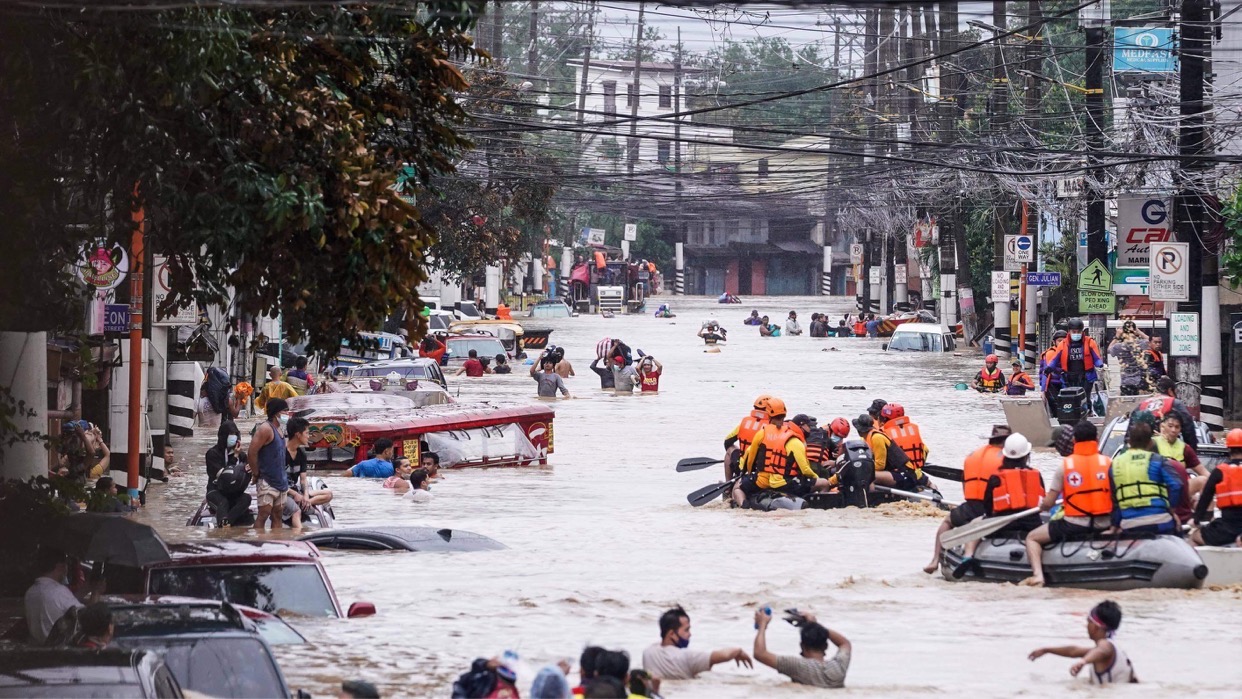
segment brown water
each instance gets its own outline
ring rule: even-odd
[[[934,463],[958,464],[1003,417],[995,399],[953,389],[977,370],[979,357],[883,353],[879,340],[763,337],[741,322],[753,306],[780,323],[793,307],[806,329],[812,310],[842,314],[853,299],[764,299],[760,305],[722,306],[709,299],[667,299],[679,317],[599,316],[536,322],[557,328],[551,341],[564,347],[579,376],[567,380],[575,399],[556,402],[555,448],[549,469],[456,470],[434,486],[435,501],[419,506],[383,490],[378,482],[329,477],[340,525],[383,522],[461,528],[507,543],[509,550],[463,554],[325,553],[327,571],[344,606],[361,599],[377,604],[376,617],[351,620],[292,620],[313,643],[278,651],[292,686],[332,695],[342,678],[363,678],[379,683],[386,696],[448,696],[452,680],[476,658],[515,649],[529,669],[577,655],[587,643],[628,650],[637,667],[643,648],[658,640],[657,617],[664,608],[681,602],[693,617],[693,648],[752,647],[754,607],[809,609],[855,644],[846,693],[889,697],[932,693],[997,696],[1099,692],[1068,676],[1069,660],[1048,657],[1031,664],[1025,657],[1035,646],[1085,642],[1085,611],[1106,596],[1119,601],[1126,615],[1117,641],[1129,653],[1143,684],[1110,690],[1110,696],[1242,695],[1242,590],[1107,593],[950,582],[921,573],[940,514],[924,506],[898,505],[867,511],[748,512],[713,504],[694,510],[684,495],[721,477],[716,469],[678,474],[673,467],[679,457],[720,454],[722,440],[760,392],[781,396],[792,412],[813,413],[823,425],[834,416],[856,417],[876,397],[903,404],[924,433]],[[146,514],[169,540],[238,534],[191,530],[182,524],[202,498],[202,456],[214,434],[175,444],[190,474],[151,488]],[[655,355],[666,368],[658,396],[618,397],[602,393],[588,367],[597,341],[608,335]],[[668,697],[798,696],[811,693],[766,668],[720,667],[696,681],[665,683]],[[534,382],[515,364],[516,375],[450,380],[462,397],[534,401]],[[694,332],[711,316],[731,332],[720,354],[707,354]],[[779,622],[767,634],[773,652],[797,654],[797,631]],[[1045,449],[1034,461],[1047,473],[1056,462]],[[945,497],[959,498],[961,489],[949,483]],[[866,385],[866,392],[831,389]],[[533,672],[524,668],[523,693]]]

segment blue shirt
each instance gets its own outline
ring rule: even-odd
[[[289,487],[286,468],[287,451],[285,438],[280,432],[280,428],[272,423],[268,422],[273,434],[272,440],[258,449],[258,467],[260,478],[278,491],[286,491]]]
[[[392,463],[381,458],[374,458],[365,460],[354,465],[351,470],[354,477],[377,478],[387,478],[395,475],[395,470]]]

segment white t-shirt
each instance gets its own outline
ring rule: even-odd
[[[433,498],[432,492],[421,489],[410,489],[403,497],[419,503],[423,503],[430,502]]]
[[[198,416],[198,424],[202,427],[212,427],[219,428],[221,420],[221,414],[215,411],[212,407],[208,398],[204,396],[199,398],[196,405]]]
[[[24,600],[27,622],[31,638],[35,642],[41,644],[45,642],[52,627],[69,609],[83,606],[68,587],[58,581],[40,576],[26,592]]]
[[[654,677],[666,680],[676,680],[691,679],[711,669],[711,652],[694,650],[668,645],[654,644],[646,649],[643,654],[643,668]]]
[[[1102,674],[1095,671],[1093,665],[1088,664],[1087,669],[1090,673],[1088,681],[1092,684],[1123,684],[1135,682],[1133,667],[1126,653],[1112,641],[1114,655],[1113,662],[1109,669]]]

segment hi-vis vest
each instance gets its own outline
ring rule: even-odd
[[[1150,475],[1150,467],[1153,458],[1160,458],[1150,452],[1137,449],[1128,449],[1113,460],[1112,471],[1114,490],[1118,507],[1123,510],[1151,507],[1169,509],[1168,492],[1164,484],[1153,482]]]
[[[1038,471],[1029,468],[1009,469],[1001,469],[995,474],[1000,480],[1000,484],[993,489],[993,513],[999,515],[1039,507],[1045,491]]]
[[[909,466],[915,470],[918,477],[922,477],[922,469],[926,460],[926,445],[922,439],[918,426],[910,422],[908,417],[903,416],[886,422],[882,431],[892,440],[894,444],[902,449],[910,460]]]
[[[1162,435],[1157,435],[1153,440],[1161,456],[1177,461],[1185,465],[1185,456],[1186,444],[1179,438],[1171,444],[1166,441]]]
[[[1062,491],[1063,505],[1065,516],[1080,517],[1105,517],[1111,514],[1113,508],[1112,493],[1110,486],[1110,460],[1101,454],[1074,454],[1064,459]]]
[[[1216,488],[1216,504],[1220,509],[1242,507],[1242,463],[1228,462],[1216,466],[1217,470],[1222,473],[1222,480]]]
[[[1002,387],[1003,375],[999,367],[990,372],[985,368],[979,371],[980,386],[989,391],[999,391]]]
[[[970,454],[964,462],[963,473],[963,491],[965,499],[969,500],[984,501],[987,483],[992,475],[997,473],[1003,461],[1002,447],[990,444],[986,444]]]

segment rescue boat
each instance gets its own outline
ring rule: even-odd
[[[1177,536],[1155,536],[1146,538],[1098,539],[1061,542],[1045,549],[1043,556],[1044,577],[1048,586],[1113,591],[1147,588],[1167,588],[1196,589],[1202,587],[1208,574],[1208,567],[1193,546]],[[967,562],[961,547],[946,550],[941,557],[941,571],[946,580],[1019,583],[1032,575],[1023,540],[1002,535],[981,541],[972,559]]]

